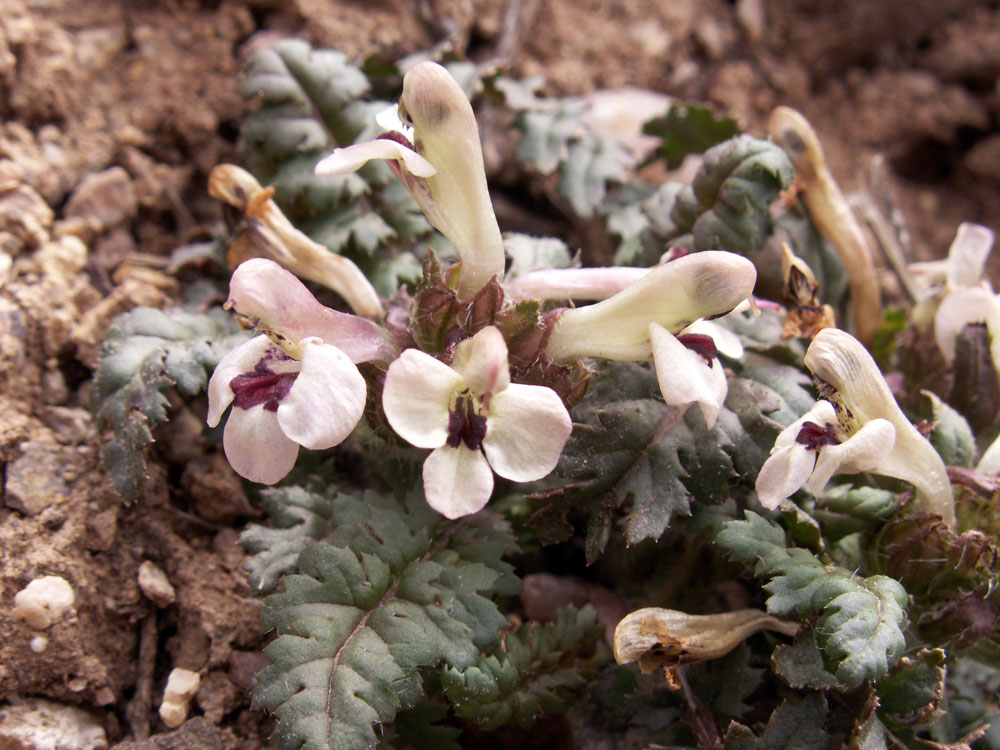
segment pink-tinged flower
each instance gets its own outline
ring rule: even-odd
[[[366,397],[366,383],[357,368],[343,352],[315,337],[308,337],[296,342],[302,354],[300,359],[293,358],[264,335],[253,338],[230,352],[220,361],[209,383],[208,426],[216,427],[229,404],[234,405],[224,429],[223,444],[227,458],[235,471],[245,478],[265,484],[273,484],[285,476],[294,466],[300,446],[316,450],[330,448],[342,442],[353,430],[363,415]]]
[[[488,502],[493,490],[493,472],[512,481],[525,482],[542,478],[553,470],[572,429],[572,421],[558,394],[546,387],[510,383],[506,344],[497,328],[487,327],[457,346],[451,367],[417,349],[407,349],[388,367],[383,394],[383,408],[390,425],[403,439],[420,448],[434,449],[423,465],[424,492],[429,506],[451,519],[477,512]]]
[[[422,62],[404,76],[403,90],[394,124],[386,134],[374,141],[337,149],[315,166],[317,175],[338,175],[355,171],[370,159],[385,159],[419,204],[430,223],[451,241],[461,257],[457,293],[461,299],[469,299],[494,277],[503,274],[505,260],[501,236],[489,196],[477,123],[470,103],[461,88],[444,67],[432,62]],[[388,124],[385,118],[379,118],[380,124]]]
[[[353,430],[363,415],[366,399],[366,384],[355,363],[372,360],[390,361],[398,351],[388,334],[373,321],[331,310],[321,305],[295,276],[270,260],[254,259],[241,264],[233,275],[227,308],[234,309],[242,322],[264,333],[240,345],[221,359],[208,385],[208,425],[215,427],[232,404],[223,439],[224,452],[234,469],[247,479],[267,484],[275,483],[293,469],[300,446],[318,450],[340,444]]]

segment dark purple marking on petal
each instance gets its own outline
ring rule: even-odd
[[[388,131],[376,137],[379,139],[383,139],[396,142],[411,150],[415,150],[414,146],[406,136],[398,131]]]
[[[677,335],[677,338],[684,346],[701,356],[710,367],[713,365],[713,360],[718,356],[718,351],[713,339],[710,335],[693,333]]]
[[[807,450],[812,450],[817,451],[822,447],[828,445],[839,445],[841,442],[837,437],[832,424],[827,423],[824,427],[808,421],[803,424],[801,429],[795,440],[796,442],[805,446]]]
[[[458,397],[453,411],[449,413],[448,436],[446,442],[450,447],[457,448],[463,441],[470,450],[477,451],[481,448],[487,429],[487,418],[478,413],[476,399],[467,393]]]
[[[229,385],[234,394],[234,406],[246,410],[262,404],[265,410],[276,412],[280,402],[289,392],[299,372],[275,373],[271,368],[271,363],[278,361],[285,361],[293,359],[279,349],[272,347],[251,371],[238,375],[231,380]]]

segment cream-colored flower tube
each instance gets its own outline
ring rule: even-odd
[[[944,462],[928,440],[922,436],[900,409],[877,365],[865,347],[851,335],[839,329],[829,328],[819,332],[805,354],[805,365],[820,382],[820,395],[834,404],[841,427],[846,434],[853,435],[864,425],[876,419],[886,419],[896,428],[896,441],[892,451],[878,462],[877,473],[902,479],[916,486],[915,507],[921,511],[938,514],[952,526],[955,521],[954,498]]]
[[[489,195],[478,128],[470,102],[458,84],[445,68],[433,62],[425,62],[417,65],[405,75],[399,115],[413,125],[414,149],[436,168],[435,174],[426,178],[429,200],[413,192],[428,220],[456,246],[462,261],[457,289],[460,299],[470,298],[495,276],[503,275],[505,260],[502,240]]]
[[[596,304],[567,310],[556,321],[546,348],[547,354],[558,362],[586,356],[600,357],[613,360],[644,360],[652,355],[648,325],[655,322],[675,334],[696,320],[728,312],[751,295],[757,277],[753,263],[741,256],[723,251],[704,251],[691,254],[654,268],[618,293]]]

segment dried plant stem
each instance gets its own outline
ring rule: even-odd
[[[881,317],[881,298],[870,249],[860,226],[827,166],[821,146],[814,130],[805,118],[795,110],[779,106],[771,115],[768,126],[771,137],[786,151],[803,186],[802,195],[811,217],[821,233],[835,246],[849,276],[851,291],[853,316],[859,339],[868,345],[878,327]]]
[[[157,651],[158,629],[156,608],[151,608],[149,613],[143,621],[140,637],[137,680],[135,693],[126,710],[127,718],[135,741],[144,741],[150,737],[150,712],[152,704],[153,682]]]

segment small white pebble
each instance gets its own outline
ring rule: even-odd
[[[37,635],[31,639],[29,646],[32,651],[37,654],[43,653],[47,648],[49,641],[47,637],[43,635]]]
[[[138,584],[144,595],[160,608],[167,607],[175,601],[176,595],[175,590],[162,570],[152,562],[148,560],[142,563],[138,570]]]
[[[169,675],[165,689],[163,701],[159,710],[159,715],[166,726],[172,729],[181,726],[187,718],[189,702],[198,690],[200,683],[200,675],[196,672],[181,668],[174,668]]]
[[[13,613],[14,617],[22,619],[35,629],[45,629],[62,618],[74,605],[75,597],[72,587],[65,579],[57,576],[45,576],[31,581],[24,589],[15,595]]]

